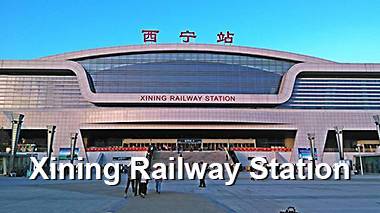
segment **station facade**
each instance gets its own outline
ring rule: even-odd
[[[222,150],[226,148],[250,148],[254,152],[280,150],[290,153],[283,158],[294,163],[298,158],[300,149],[309,147],[308,133],[314,134],[318,161],[334,162],[338,152],[334,127],[343,128],[344,149],[346,154],[355,153],[357,144],[363,145],[366,152],[375,152],[380,143],[372,116],[380,114],[380,64],[345,64],[299,54],[247,47],[201,44],[152,44],[93,49],[67,53],[30,60],[0,60],[0,130],[8,134],[11,128],[11,113],[20,113],[25,115],[20,137],[22,144],[34,144],[40,152],[46,149],[46,125],[56,125],[53,156],[59,155],[63,148],[70,148],[70,134],[78,133],[79,156],[86,157],[89,151],[112,148],[156,146],[160,150]]]

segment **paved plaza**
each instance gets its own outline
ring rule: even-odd
[[[34,181],[23,178],[0,177],[0,212],[15,213],[23,212],[34,213],[49,212],[56,213],[79,212],[83,213],[106,212],[114,213],[131,212],[240,212],[267,213],[277,213],[289,206],[295,206],[300,213],[315,213],[338,212],[347,213],[370,212],[380,212],[380,176],[355,176],[349,181],[336,181],[332,180],[324,181],[319,180],[311,181],[280,181],[276,180],[254,181],[250,180],[247,173],[242,173],[234,186],[224,186],[224,181],[217,181],[207,180],[207,189],[201,189],[197,187],[198,182],[192,180],[163,181],[163,191],[160,195],[153,192],[154,182],[149,183],[149,192],[145,199],[140,197],[133,197],[131,191],[127,199],[123,198],[123,183],[118,186],[107,186],[101,181],[52,181],[38,180]],[[122,183],[126,182],[123,178]]]

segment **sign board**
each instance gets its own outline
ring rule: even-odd
[[[177,143],[180,144],[200,144],[202,143],[202,139],[177,139]]]
[[[139,99],[140,102],[172,102],[176,103],[181,102],[187,103],[191,102],[195,102],[216,103],[227,103],[236,102],[236,96],[234,95],[176,95],[172,94],[174,95],[141,95]]]
[[[153,44],[157,43],[158,39],[158,35],[160,32],[160,30],[154,29],[144,29],[140,32],[143,34],[143,40],[145,44]],[[229,32],[231,31],[227,31],[225,32],[220,32],[216,34],[217,39],[216,40],[217,43],[228,44],[232,44],[235,33]],[[179,35],[179,39],[180,38],[182,43],[189,43],[196,38],[197,38],[196,32],[188,30],[184,31],[181,31]]]
[[[72,149],[68,148],[60,148],[59,151],[59,160],[70,160],[70,150]],[[79,154],[79,148],[75,148],[74,153],[74,159],[77,159]]]
[[[310,148],[298,148],[298,158],[301,159],[311,160],[311,152]],[[318,155],[316,147],[315,149],[314,147],[315,159],[318,160]]]
[[[115,156],[111,159],[114,161],[130,161],[131,159],[131,157],[115,157]]]

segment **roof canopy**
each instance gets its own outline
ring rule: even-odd
[[[232,54],[238,54],[258,56],[281,59],[289,60],[298,62],[321,63],[333,63],[335,62],[323,59],[299,54],[292,53],[265,49],[256,48],[239,46],[232,46],[209,44],[148,44],[146,45],[136,45],[120,46],[103,48],[99,48],[80,51],[71,52],[49,56],[41,58],[39,60],[74,60],[86,58],[92,58],[104,56],[108,55],[129,54],[137,53],[166,52],[171,52],[175,51],[184,52],[190,51],[201,52],[214,52]]]

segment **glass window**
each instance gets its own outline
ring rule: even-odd
[[[249,56],[199,52],[179,52],[177,53],[158,53],[136,54],[117,56],[111,56],[89,59],[84,59],[78,60],[84,67],[87,72],[91,85],[93,91],[99,93],[186,93],[243,94],[277,94],[282,75],[297,62],[275,59]]]

